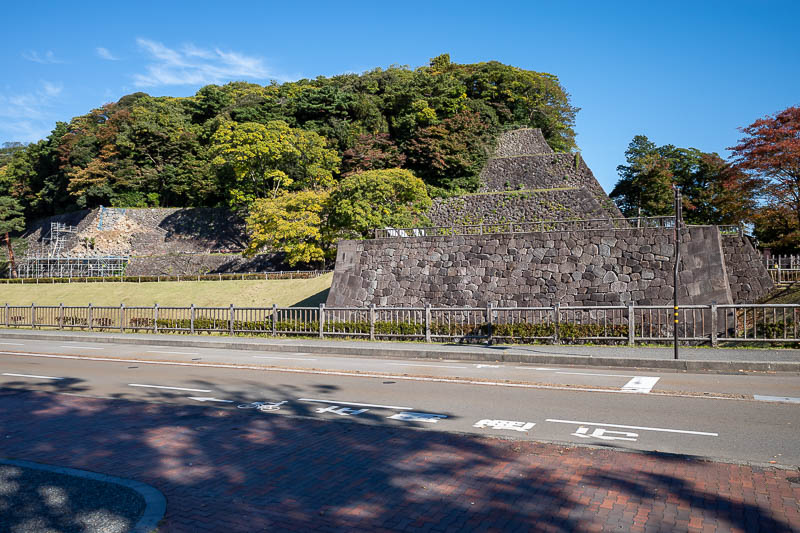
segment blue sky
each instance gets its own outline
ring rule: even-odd
[[[396,64],[414,67],[426,64],[430,58],[448,51],[455,62],[466,63],[493,60],[558,76],[580,110],[577,119],[578,144],[585,159],[608,192],[617,180],[616,166],[624,162],[624,152],[633,135],[644,134],[658,144],[672,144],[722,153],[741,136],[737,130],[760,117],[800,103],[800,1],[653,2],[434,2],[212,2],[146,1],[118,3],[86,1],[78,2],[15,2],[2,10],[6,22],[0,41],[0,141],[34,141],[47,135],[57,120],[66,120],[131,92],[144,91],[154,95],[189,96],[204,84],[243,80],[266,83],[270,79],[287,80],[367,70]]]

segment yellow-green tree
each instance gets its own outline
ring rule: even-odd
[[[266,125],[253,122],[242,123],[226,122],[219,127],[212,139],[213,163],[220,166],[227,165],[233,170],[235,181],[230,188],[232,205],[246,206],[258,199],[277,198],[282,191],[317,190],[329,188],[334,184],[333,173],[338,172],[340,157],[336,151],[328,148],[326,139],[315,133],[291,127],[284,121],[270,121]]]

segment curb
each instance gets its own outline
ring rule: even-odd
[[[88,479],[96,481],[120,485],[137,492],[143,499],[145,503],[143,514],[128,533],[149,533],[155,530],[159,522],[164,516],[166,509],[166,499],[160,491],[150,485],[134,480],[65,467],[60,467],[22,460],[0,459],[0,464],[8,465],[37,470],[52,472],[58,474]]]
[[[304,352],[313,354],[387,358],[394,359],[425,359],[494,362],[524,363],[546,365],[565,365],[596,366],[618,368],[643,368],[688,371],[736,372],[743,371],[766,372],[800,372],[800,362],[705,360],[686,360],[538,354],[504,353],[505,348],[483,348],[478,351],[474,348],[466,351],[455,351],[432,348],[420,349],[424,345],[416,346],[410,344],[408,348],[394,348],[371,345],[363,347],[349,346],[321,346],[312,344],[292,343],[249,342],[241,340],[203,340],[167,335],[157,338],[139,338],[128,335],[109,335],[97,336],[84,333],[50,335],[33,333],[18,333],[2,329],[0,334],[8,338],[49,341],[57,338],[64,337],[80,342],[111,343],[133,345],[151,345],[239,350],[244,351]]]

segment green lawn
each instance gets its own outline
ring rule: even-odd
[[[127,306],[152,306],[155,302],[162,306],[227,306],[231,304],[238,306],[266,307],[276,304],[280,306],[315,306],[325,302],[334,274],[330,273],[317,278],[297,280],[196,281],[176,282],[126,283],[115,282],[101,283],[50,284],[32,285],[0,285],[0,304],[27,305],[33,303],[45,305],[56,305],[60,304],[84,306],[88,304],[117,306],[123,303]]]

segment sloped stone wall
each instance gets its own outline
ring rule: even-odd
[[[498,138],[497,147],[495,151],[495,157],[506,157],[526,154],[530,155],[554,153],[552,149],[547,143],[540,129],[528,128],[520,128],[502,133]]]
[[[737,235],[722,235],[722,241],[727,273],[734,302],[739,303],[756,303],[764,297],[774,288],[774,284],[758,253],[747,236],[741,237]]]
[[[673,252],[672,229],[625,229],[596,231],[397,238],[339,242],[334,280],[327,303],[334,306],[393,305],[408,306],[428,303],[445,306],[483,306],[489,303],[497,306],[582,305],[608,305],[634,303],[642,305],[670,304],[673,292],[671,260]],[[688,227],[683,234],[685,259],[681,280],[680,298],[683,303],[732,302],[717,227]]]
[[[597,199],[586,190],[581,188],[571,188],[547,191],[517,191],[484,193],[441,199],[435,199],[428,215],[434,226],[462,225],[513,222],[527,222],[543,220],[573,220],[591,218],[609,218],[609,212]]]

